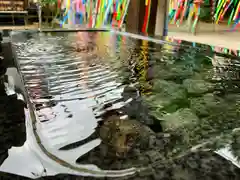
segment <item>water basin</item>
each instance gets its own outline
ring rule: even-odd
[[[188,42],[182,42],[180,45],[161,41],[155,42],[146,39],[142,40],[112,32],[93,32],[49,32],[41,33],[25,32],[12,36],[13,46],[16,53],[16,58],[26,89],[32,115],[34,132],[43,151],[53,160],[68,168],[95,176],[122,176],[135,174],[136,178],[159,179],[168,177],[174,179],[181,177],[193,179],[196,177],[201,178],[216,176],[223,179],[228,176],[224,173],[227,168],[236,180],[239,176],[238,161],[236,160],[239,155],[239,101],[239,56],[225,56],[205,45],[189,46]],[[228,147],[234,156],[234,162],[229,162],[217,154],[221,154],[221,150]],[[219,169],[217,174],[215,169]]]

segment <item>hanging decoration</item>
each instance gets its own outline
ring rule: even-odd
[[[63,12],[61,18],[57,21],[59,22],[61,27],[63,27],[67,24],[72,24],[85,25],[90,28],[92,28],[113,27],[121,28],[123,24],[128,8],[130,1],[131,0],[56,0],[57,5],[58,9],[58,13],[59,15],[61,11],[65,11]]]
[[[149,20],[150,16],[151,4],[151,0],[145,0],[145,12],[144,21],[142,29],[142,33],[147,33],[148,29]]]
[[[178,26],[182,24],[184,19],[188,19],[190,22],[190,19],[194,18],[192,26],[192,30],[196,29],[197,22],[201,12],[201,5],[205,2],[202,0],[170,0],[169,9],[169,14],[168,16],[170,25],[171,24],[175,24]],[[229,16],[228,21],[228,25],[231,26],[231,29],[234,30],[239,26],[240,26],[240,1],[238,0],[210,0],[211,15],[212,17],[210,18],[214,24],[218,24],[224,20],[227,14]],[[188,26],[190,25],[189,23]]]

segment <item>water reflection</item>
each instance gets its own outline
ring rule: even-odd
[[[237,63],[231,59],[231,64],[225,59],[221,66],[225,68],[219,72],[217,63],[222,57],[209,49],[196,45],[196,49],[188,47],[188,43],[184,42],[176,48],[171,48],[144,40],[126,39],[111,33],[93,33],[80,32],[76,33],[32,34],[27,39],[15,37],[15,45],[17,49],[17,55],[31,102],[33,103],[37,118],[36,129],[42,144],[47,151],[65,163],[75,167],[84,167],[94,171],[98,167],[105,170],[127,170],[120,173],[132,172],[132,167],[148,168],[136,174],[136,178],[155,179],[198,179],[217,179],[227,179],[230,174],[236,179],[240,178],[238,169],[228,162],[213,152],[227,145],[233,145],[232,150],[236,156],[238,149],[236,143],[239,124],[238,101],[238,91],[233,91],[239,76],[231,76],[223,72],[230,72],[228,67],[232,66],[232,72],[237,73]],[[112,174],[118,174],[118,171],[111,171]],[[113,44],[114,39],[118,41]]]

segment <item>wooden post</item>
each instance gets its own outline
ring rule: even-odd
[[[38,15],[39,25],[39,29],[41,32],[42,24],[42,7],[40,3],[38,5]]]
[[[137,34],[141,33],[142,27],[144,22],[145,8],[145,0],[131,0],[128,9],[128,11],[126,19],[126,31],[132,33],[137,33]],[[148,29],[148,33],[149,35],[153,35],[155,32],[156,19],[158,3],[161,3],[162,0],[151,0],[150,16],[149,20]]]
[[[169,1],[167,0],[160,0],[162,1],[158,3],[157,11],[156,24],[155,35],[164,36],[168,35],[167,34],[168,20],[168,11]]]
[[[28,0],[24,0],[24,9],[22,10],[27,10],[27,9],[29,5],[29,1]]]

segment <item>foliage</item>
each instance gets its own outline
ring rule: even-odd
[[[57,0],[40,0],[40,4],[43,6],[44,6],[57,3]]]

